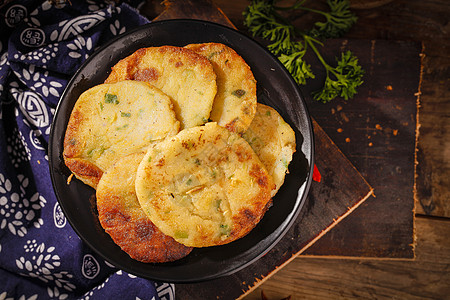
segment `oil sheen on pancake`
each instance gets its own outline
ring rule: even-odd
[[[184,130],[178,134],[150,147],[138,168],[136,178],[136,194],[143,210],[160,230],[186,246],[195,247],[204,247],[225,244],[244,236],[259,222],[271,203],[271,192],[275,187],[269,174],[247,142],[237,134],[212,122],[204,125]]]
[[[135,189],[135,180],[136,170],[145,153],[129,154],[121,159],[104,173],[100,181],[96,192],[97,206],[101,225],[111,237],[115,243],[121,247],[130,257],[136,260],[147,263],[159,263],[173,261],[183,258],[191,252],[192,248],[187,247],[177,242],[172,238],[163,234],[148,218],[141,208],[136,196]]]
[[[179,130],[179,123],[176,119],[170,98],[154,87],[144,82],[130,81],[123,81],[112,84],[102,84],[89,89],[80,96],[73,109],[68,124],[64,140],[64,150],[63,154],[65,163],[74,175],[85,183],[95,188],[102,174],[119,158],[131,153],[147,148],[151,142],[176,134]]]
[[[277,188],[272,192],[273,197],[284,182],[285,176],[288,171],[288,166],[296,149],[296,145],[295,134],[291,127],[287,124],[276,110],[258,102],[256,114],[250,126],[243,135],[251,146],[272,177]]]
[[[243,133],[249,126],[255,114],[257,101],[256,90],[256,81],[250,68],[241,56],[236,53],[233,49],[223,44],[217,43],[204,43],[202,44],[191,44],[184,47],[194,51],[204,56],[210,60],[217,76],[217,93],[213,105],[210,117],[211,120],[228,129],[234,132]]]
[[[152,47],[139,49],[131,55],[118,62],[112,69],[111,73],[105,82],[108,83],[115,82],[127,79],[148,82],[161,90],[169,96],[173,100],[175,113],[181,124],[181,129],[203,124],[207,122],[210,114],[214,98],[217,90],[216,81],[216,75],[210,62],[204,57],[190,50],[184,48],[171,46],[163,46],[159,47]]]

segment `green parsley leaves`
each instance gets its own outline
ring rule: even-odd
[[[341,54],[341,58],[336,60],[338,65],[334,67],[326,62],[317,47],[323,46],[322,40],[329,38],[336,38],[341,36],[349,30],[355,23],[357,18],[350,10],[350,0],[327,0],[330,11],[326,12],[317,10],[304,6],[305,0],[299,0],[289,7],[282,7],[275,5],[283,0],[253,0],[243,13],[244,17],[244,24],[253,36],[261,37],[271,42],[266,48],[275,55],[291,74],[298,84],[305,85],[307,80],[315,77],[310,65],[305,59],[305,55],[308,50],[312,50],[322,64],[326,71],[326,76],[322,89],[313,93],[314,99],[326,103],[337,97],[342,97],[347,100],[355,95],[357,87],[363,83],[364,70],[359,66],[357,57],[350,51]],[[317,21],[309,31],[302,31],[294,27],[291,22],[280,14],[281,11],[292,11],[301,10],[321,15],[326,21]]]

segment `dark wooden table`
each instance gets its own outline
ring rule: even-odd
[[[368,257],[338,257],[328,251],[335,246],[365,240],[357,237],[352,241],[346,240],[346,233],[367,216],[384,224],[380,211],[372,210],[379,198],[371,198],[310,248],[311,252],[320,253],[323,257],[301,255],[260,286],[245,299],[259,299],[262,289],[271,300],[293,295],[293,299],[358,298],[445,299],[450,293],[450,276],[448,271],[450,263],[450,191],[450,154],[449,150],[450,130],[450,32],[449,28],[450,14],[450,3],[446,1],[385,1],[352,1],[352,8],[359,18],[357,24],[345,37],[350,40],[371,40],[420,45],[422,49],[421,64],[421,83],[418,97],[419,103],[415,181],[413,187],[398,186],[409,189],[415,200],[415,231],[416,235],[414,259],[395,258],[388,250],[376,258],[373,254]],[[322,127],[368,180],[377,194],[377,188],[371,178],[372,170],[365,170],[364,159],[354,154],[356,145],[346,142],[347,135],[337,132],[336,127]],[[246,4],[215,1],[235,24],[242,24],[241,12]],[[345,120],[337,113],[338,103],[328,108],[330,118]],[[340,112],[350,114],[347,110],[351,104],[343,104]],[[379,124],[384,130],[387,126],[375,120],[374,125]],[[387,191],[382,193],[395,195],[398,191]],[[377,245],[365,245],[369,249],[377,249]],[[384,163],[385,158],[372,157]],[[378,93],[388,92],[379,88]],[[242,25],[238,26],[242,30],[246,30]],[[397,76],[405,76],[400,71]],[[390,129],[399,129],[396,125]],[[403,59],[401,54],[396,59]],[[371,132],[381,133],[375,129]],[[334,115],[331,108],[335,109]]]
[[[450,6],[447,1],[386,1],[352,1],[352,7],[359,18],[357,25],[341,40],[329,41],[325,51],[326,58],[332,58],[336,49],[347,48],[357,53],[368,73],[369,79],[354,99],[349,101],[337,100],[325,105],[314,102],[308,96],[310,90],[316,88],[318,82],[312,82],[304,91],[312,115],[322,130],[374,189],[375,197],[370,197],[344,219],[297,258],[286,258],[282,268],[270,271],[270,265],[266,271],[268,276],[261,277],[262,273],[255,273],[254,281],[246,282],[241,294],[257,289],[247,299],[258,299],[263,289],[272,300],[290,295],[296,298],[355,298],[359,297],[442,298],[449,294],[449,279],[450,246],[448,236],[450,229],[448,220],[449,212],[450,155],[448,144],[450,122],[449,89],[450,44],[449,27]],[[249,2],[216,0],[214,2],[221,10],[213,14],[209,13],[196,1],[185,1],[184,5],[190,8],[196,18],[223,21],[223,12],[236,27],[245,33],[246,29],[242,24],[242,12]],[[163,9],[158,3],[149,2],[145,8],[149,16],[160,16]],[[323,1],[308,1],[311,6],[323,6]],[[299,27],[310,20],[300,18],[295,22]],[[214,291],[218,295],[227,294],[225,288]],[[242,286],[242,282],[235,282],[233,286]],[[322,169],[325,174],[335,171]],[[190,291],[193,298],[195,286]],[[285,253],[274,253],[274,257]],[[231,278],[227,282],[241,279]]]

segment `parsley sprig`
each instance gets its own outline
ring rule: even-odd
[[[244,22],[253,36],[261,37],[271,42],[266,47],[280,60],[299,85],[304,85],[308,79],[316,78],[310,65],[305,59],[306,52],[311,49],[322,64],[326,71],[326,76],[322,89],[313,92],[314,99],[326,103],[339,96],[347,100],[357,93],[357,89],[363,82],[364,71],[358,63],[357,57],[350,51],[342,52],[340,58],[336,60],[336,66],[332,66],[325,61],[318,49],[324,39],[340,37],[351,28],[358,18],[351,12],[348,0],[326,0],[331,11],[325,12],[304,6],[305,0],[298,1],[290,7],[275,6],[281,0],[253,0],[243,13],[244,17]],[[308,31],[302,31],[294,27],[291,22],[281,15],[278,11],[291,11],[294,10],[301,10],[318,14],[326,18],[324,22],[319,21],[314,24],[313,28]]]

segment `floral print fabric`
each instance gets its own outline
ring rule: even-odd
[[[68,223],[54,195],[50,177],[48,161],[48,143],[51,124],[59,99],[70,78],[86,59],[100,46],[119,34],[149,22],[136,11],[139,1],[117,4],[117,1],[45,0],[16,0],[0,5],[0,299],[174,299],[174,285],[149,281],[126,273],[117,269],[97,255],[82,242]]]

